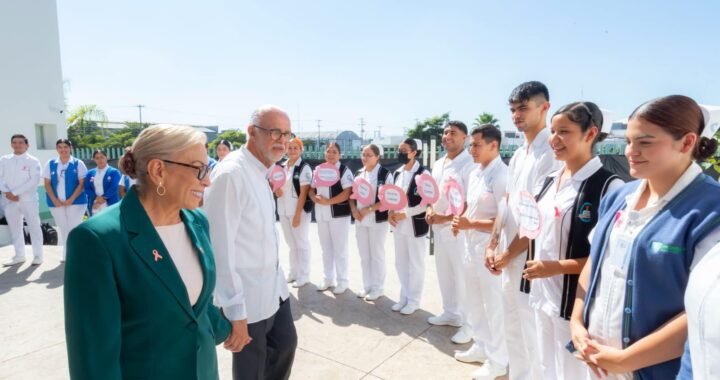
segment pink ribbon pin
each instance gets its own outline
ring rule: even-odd
[[[156,262],[162,259],[164,259],[163,258],[156,249],[152,251],[154,257],[154,261]]]

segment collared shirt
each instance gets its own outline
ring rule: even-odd
[[[396,227],[394,227],[394,233],[402,235],[414,236],[414,232],[412,224],[411,217],[425,212],[427,205],[418,205],[411,208],[408,204],[402,212],[406,215],[406,218],[398,222]],[[420,165],[418,161],[415,161],[410,171],[404,169],[404,165],[397,169],[396,172],[399,173],[397,178],[394,182],[394,184],[402,188],[406,194],[410,185],[413,180],[415,172],[419,169]],[[420,174],[432,174],[426,169]]]
[[[569,179],[559,185],[559,179],[567,168],[555,172],[550,175],[554,180],[538,203],[541,214],[541,231],[535,241],[535,260],[556,261],[565,259],[565,254],[567,250],[571,224],[575,216],[573,206],[583,182],[603,167],[600,157],[595,157],[588,162]],[[561,300],[563,287],[563,275],[558,275],[549,277],[533,280],[530,295],[530,304],[533,308],[541,310],[551,317],[558,317],[560,313]],[[615,179],[608,186],[606,193],[623,186],[623,180]]]
[[[322,205],[315,203],[315,213],[316,221],[329,221],[333,219],[330,205]],[[348,167],[345,171],[340,173],[340,182],[343,189],[351,188],[354,180],[351,170]],[[316,194],[328,199],[330,198],[330,187],[326,186],[318,186],[315,190]],[[335,165],[339,169],[341,164],[339,161]],[[348,215],[346,218],[350,218]]]
[[[463,149],[461,153],[452,160],[446,155],[436,161],[433,166],[432,170],[432,174],[438,186],[440,193],[440,197],[433,207],[436,214],[444,215],[449,207],[444,190],[444,186],[450,178],[454,178],[462,187],[466,199],[469,172],[477,166],[473,161],[467,150]],[[463,230],[456,237],[452,234],[451,227],[451,222],[441,224],[433,224],[432,226],[434,237],[437,241],[456,239],[465,239]]]
[[[496,217],[498,210],[498,205],[502,202],[506,186],[508,168],[499,155],[485,167],[477,166],[471,171],[468,181],[467,200],[467,211],[466,215],[468,219],[477,220],[490,220]],[[491,236],[489,232],[477,230],[469,230],[466,235],[469,254],[481,254],[484,260],[484,253]]]
[[[600,267],[601,272],[596,287],[594,302],[590,306],[589,315],[590,325],[588,329],[589,333],[602,343],[618,348],[622,348],[622,330],[623,308],[626,290],[626,282],[632,243],[648,222],[669,202],[690,184],[702,171],[698,164],[692,163],[665,195],[655,201],[648,203],[645,208],[637,211],[634,210],[647,185],[647,181],[643,179],[636,191],[626,197],[626,208],[622,210],[611,231],[606,253]],[[720,241],[720,228],[716,228],[696,245],[691,271],[708,251]]]
[[[37,189],[41,175],[41,165],[38,159],[26,152],[20,155],[8,154],[0,157],[0,191],[5,192],[9,192],[19,197],[19,202],[29,202],[38,201]],[[3,195],[2,199],[7,199]]]
[[[528,191],[533,197],[541,190],[546,177],[556,170],[560,169],[561,165],[554,157],[549,141],[549,128],[543,128],[537,135],[530,145],[526,139],[522,146],[515,152],[509,163],[507,186],[506,192],[508,196],[508,211],[505,215],[499,247],[500,251],[506,249],[518,233],[518,227],[515,212],[519,204],[519,195],[521,191]],[[525,260],[525,254],[522,253],[515,258]]]
[[[286,172],[286,180],[282,188],[283,196],[277,199],[278,214],[285,216],[294,216],[299,194],[296,193],[293,184],[293,175],[295,168],[302,164],[302,158],[298,158],[294,164],[285,166]],[[299,182],[301,187],[310,184],[312,179],[312,171],[309,165],[306,165],[299,174]]]
[[[376,196],[378,189],[377,185],[378,181],[379,170],[381,165],[377,164],[369,174],[363,167],[358,174],[357,178],[362,178],[369,182],[371,186],[372,202],[375,203]],[[374,211],[366,215],[360,223],[356,221],[356,225],[371,227],[376,224],[375,215]],[[393,182],[392,173],[388,171],[388,173],[384,181],[385,184],[392,184]],[[364,204],[357,199],[357,208],[363,208],[368,207],[372,204]]]
[[[695,379],[716,379],[720,377],[720,325],[720,317],[720,243],[709,252],[705,256],[691,273],[685,295],[685,306],[688,319],[688,337],[693,375]]]
[[[104,183],[103,178],[105,174],[107,171],[107,166],[103,169],[97,168],[96,171],[93,181],[94,189],[95,187],[95,192],[97,196],[101,196],[104,195]]]
[[[244,146],[239,150],[232,152],[216,166],[211,175],[212,185],[205,191],[204,208],[207,214],[210,226],[210,235],[217,264],[217,285],[215,290],[216,302],[223,310],[229,320],[238,320],[247,319],[249,324],[264,320],[275,314],[279,307],[279,299],[287,299],[289,295],[283,271],[279,263],[278,237],[275,221],[275,203],[267,176],[269,170]]]
[[[65,178],[67,169],[73,158],[72,155],[67,162],[63,164],[59,157],[53,160],[57,161],[57,187],[55,190],[56,196],[60,201],[64,201],[73,194],[66,194],[65,183]],[[84,180],[88,170],[86,166],[82,160],[78,160],[77,171],[78,180]],[[50,168],[50,160],[46,164],[43,170],[43,178],[50,180],[52,175]]]

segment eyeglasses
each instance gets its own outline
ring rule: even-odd
[[[290,132],[282,132],[281,130],[277,129],[269,129],[261,127],[257,125],[252,125],[255,127],[264,131],[269,134],[273,140],[280,140],[281,137],[284,137],[290,140],[296,137],[294,133]]]
[[[195,169],[198,171],[197,178],[197,179],[201,181],[204,180],[207,175],[210,171],[211,170],[207,165],[203,164],[199,166],[189,164],[185,163],[177,162],[169,160],[164,160],[164,159],[160,161],[162,161],[166,163],[169,163],[178,165]]]

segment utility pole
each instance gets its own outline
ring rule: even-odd
[[[321,124],[321,120],[318,119],[317,122],[317,127],[318,131],[317,132],[316,149],[319,154],[320,150],[320,136]]]
[[[140,126],[142,129],[143,124],[142,119],[142,108],[146,106],[139,104],[135,107],[137,107],[139,111],[139,120]]]
[[[360,120],[361,141],[361,145],[365,145],[365,131],[364,127],[365,125],[364,118],[361,117]]]

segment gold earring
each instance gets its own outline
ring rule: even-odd
[[[166,192],[166,188],[164,187],[162,183],[161,183],[157,186],[156,191],[156,193],[160,196],[164,196]]]

